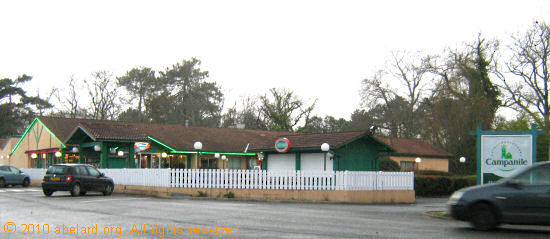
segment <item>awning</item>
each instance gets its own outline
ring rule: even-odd
[[[39,154],[48,153],[52,153],[57,152],[62,150],[58,148],[50,148],[52,149],[47,149],[33,150],[25,151],[26,154],[32,154],[34,153]]]

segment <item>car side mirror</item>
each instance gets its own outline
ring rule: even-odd
[[[106,176],[105,175],[105,174],[101,172],[99,176],[102,177]]]

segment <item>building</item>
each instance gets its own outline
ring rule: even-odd
[[[7,164],[9,165],[11,161],[10,158],[10,152],[13,147],[18,141],[20,137],[21,136],[10,136],[12,137],[0,138],[0,164]]]
[[[433,146],[418,139],[398,138],[383,138],[379,137],[379,139],[397,151],[384,154],[383,155],[398,163],[402,171],[426,170],[446,172],[449,172],[449,160],[453,155],[444,150]]]
[[[279,135],[278,139],[270,141],[264,141],[257,145],[252,146],[253,151],[260,152],[263,156],[262,165],[263,169],[276,170],[312,170],[341,171],[345,170],[354,171],[379,171],[379,166],[378,155],[381,153],[388,153],[396,151],[392,147],[386,144],[368,132],[362,131],[357,132],[318,133],[314,134],[295,134]],[[325,152],[321,149],[323,144],[326,144]]]
[[[406,139],[386,139],[374,136],[368,132],[349,132],[306,134],[227,128],[214,128],[179,125],[62,118],[41,116],[34,119],[19,140],[13,139],[8,163],[21,168],[44,168],[56,163],[87,163],[102,168],[189,168],[216,169],[249,169],[260,168],[274,170],[281,169],[304,170],[326,170],[375,171],[379,170],[379,156],[386,155],[400,164],[403,170],[411,169],[448,171],[448,160],[451,155],[444,151],[433,147],[418,140]],[[417,157],[423,158],[420,164],[414,163]],[[320,150],[323,143],[328,147],[327,151]]]

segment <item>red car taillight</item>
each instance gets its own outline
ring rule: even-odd
[[[72,180],[72,175],[69,174],[66,179],[65,181],[67,182],[71,182]]]

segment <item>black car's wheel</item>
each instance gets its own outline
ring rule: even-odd
[[[30,182],[29,178],[26,178],[23,180],[22,187],[28,187],[30,184]]]
[[[103,193],[105,196],[113,194],[112,193],[114,188],[112,184],[110,183],[108,183],[105,187],[104,191],[103,192]]]
[[[5,180],[2,178],[0,178],[0,188],[2,188],[6,187]]]
[[[47,190],[43,190],[44,195],[48,197],[50,197],[53,193],[53,191]]]
[[[83,191],[82,190],[79,194],[79,196],[85,196],[87,192]]]
[[[80,195],[81,191],[80,185],[77,183],[75,184],[74,184],[70,192],[71,194],[71,196],[76,196]]]
[[[497,219],[495,214],[491,209],[489,205],[484,203],[479,203],[481,204],[477,204],[472,207],[472,211],[470,215],[470,222],[473,227],[478,230],[484,230],[482,231],[490,230],[494,229],[498,224]]]

